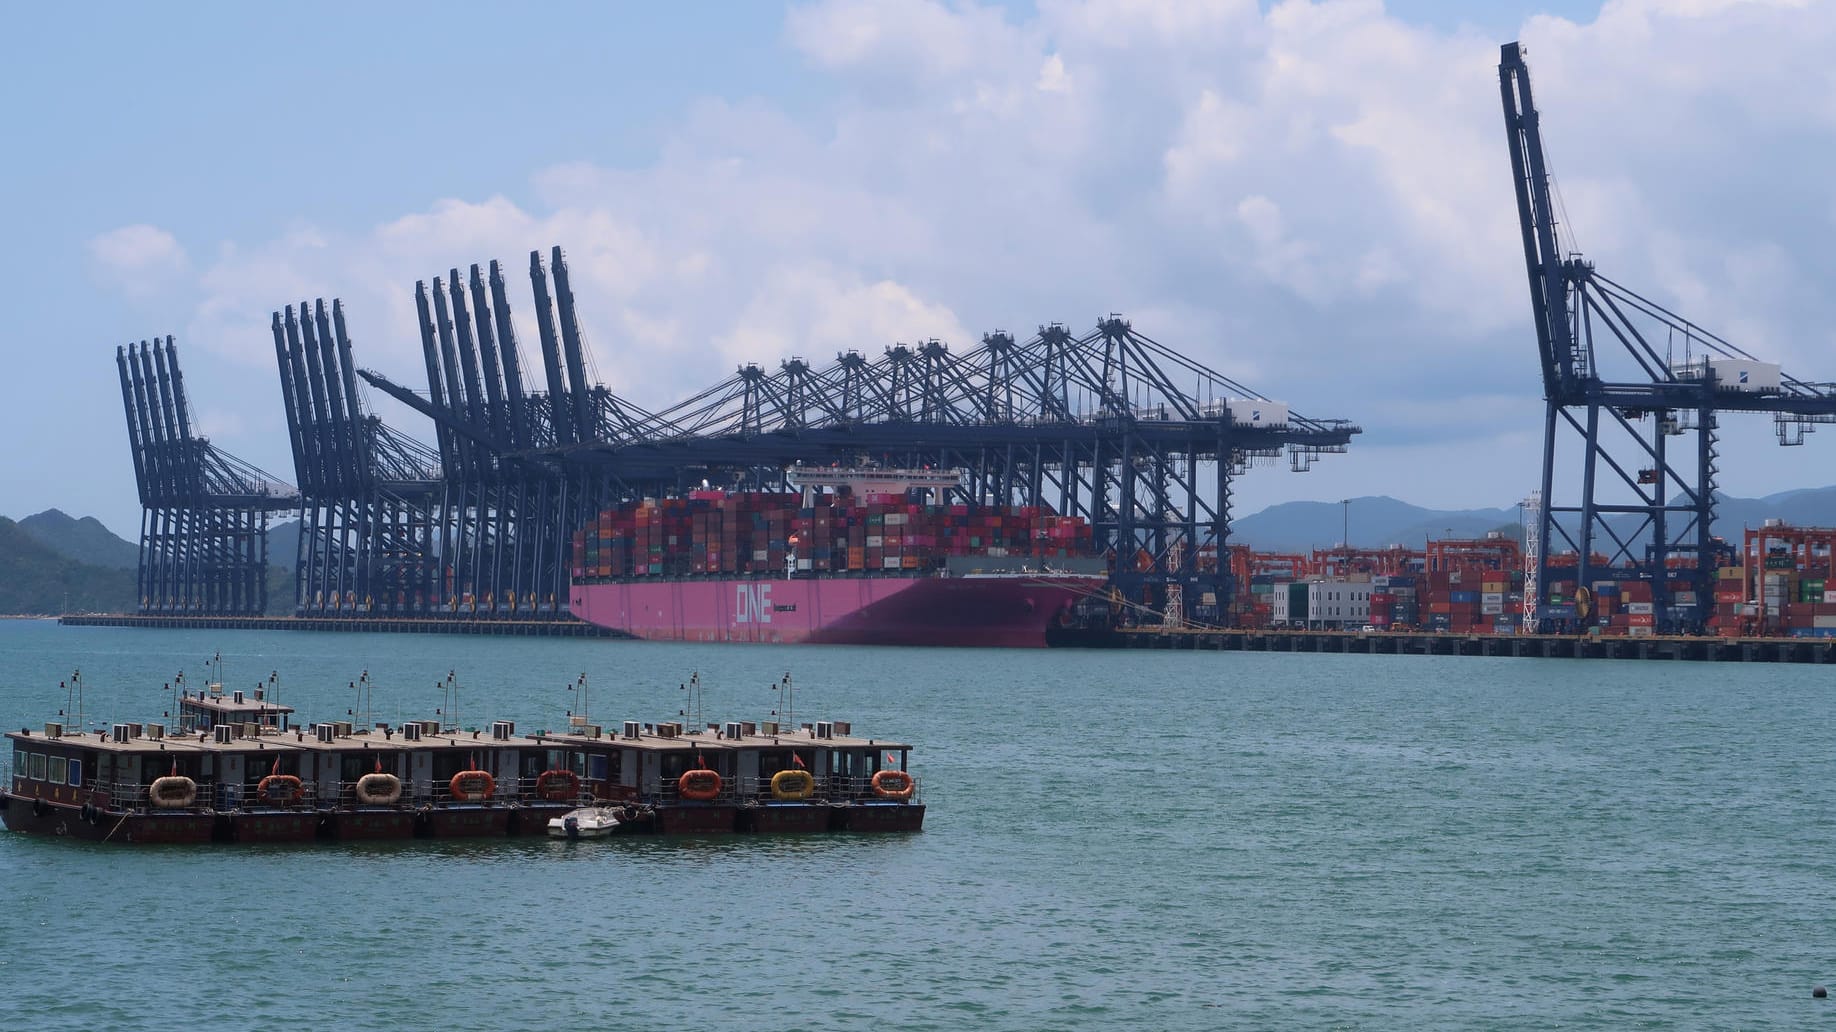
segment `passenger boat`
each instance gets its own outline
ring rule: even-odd
[[[39,735],[25,729],[6,735],[12,742],[12,776],[5,794],[4,822],[8,828],[27,832],[131,843],[201,843],[213,839],[218,818],[211,793],[199,784],[209,752],[195,741],[166,741],[160,732],[144,736],[139,725],[117,724],[108,732],[66,735],[62,724],[52,722]]]
[[[585,784],[596,798],[639,800],[652,806],[657,832],[676,834],[767,833],[837,830],[884,831],[921,831],[925,809],[916,780],[906,769],[911,746],[907,743],[852,736],[851,723],[823,721],[793,727],[777,722],[728,722],[690,730],[678,721],[649,724],[627,721],[618,735],[606,735],[597,727],[557,736],[587,769]]]
[[[849,723],[731,722],[690,729],[680,722],[624,723],[619,733],[574,720],[566,732],[518,735],[511,721],[493,722],[488,734],[421,720],[361,727],[345,721],[293,726],[292,709],[260,698],[202,692],[179,699],[180,735],[161,724],[119,723],[104,731],[75,734],[57,722],[9,733],[12,766],[0,795],[0,819],[12,830],[132,843],[275,842],[523,835],[567,834],[570,814],[583,838],[598,832],[692,834],[921,830],[925,808],[907,764],[909,744],[853,736]]]

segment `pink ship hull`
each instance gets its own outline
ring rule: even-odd
[[[575,583],[571,593],[571,612],[583,620],[645,639],[666,641],[1044,647],[1048,630],[1073,604],[1103,583],[1095,578],[1039,575],[1004,577],[885,577],[731,580],[640,580]]]

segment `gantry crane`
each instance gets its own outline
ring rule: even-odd
[[[1674,605],[1670,582],[1684,582],[1700,601],[1712,598],[1713,566],[1722,550],[1713,542],[1718,415],[1723,412],[1771,413],[1782,445],[1798,445],[1817,424],[1836,422],[1836,387],[1800,380],[1604,276],[1578,254],[1564,252],[1552,200],[1552,180],[1522,47],[1514,42],[1501,47],[1500,85],[1546,402],[1539,507],[1534,512],[1538,590],[1548,591],[1552,552],[1576,552],[1577,583],[1585,587],[1600,573],[1597,552],[1621,579],[1628,574],[1651,583],[1656,624],[1678,630],[1699,629],[1708,610]],[[1556,479],[1557,461],[1580,464],[1578,479]]]

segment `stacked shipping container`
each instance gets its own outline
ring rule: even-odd
[[[771,576],[793,571],[804,574],[917,572],[938,569],[952,556],[1051,558],[1090,555],[1092,545],[1091,527],[1079,517],[1060,517],[1038,507],[1002,508],[911,504],[903,495],[863,495],[858,502],[824,495],[816,506],[801,506],[798,494],[697,492],[683,499],[651,499],[604,511],[574,538],[576,581],[695,576]]]

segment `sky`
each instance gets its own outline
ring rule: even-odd
[[[1084,332],[1106,313],[1308,415],[1360,424],[1352,450],[1301,473],[1259,468],[1237,481],[1239,514],[1282,501],[1384,494],[1435,507],[1511,506],[1536,485],[1543,406],[1497,84],[1498,44],[1523,40],[1567,221],[1565,240],[1613,278],[1809,380],[1836,380],[1829,242],[1836,205],[1824,182],[1836,144],[1836,5],[1800,0],[1398,1],[1042,0],[1032,3],[820,0],[788,4],[318,5],[36,6],[11,12],[0,52],[8,159],[0,163],[0,273],[11,286],[0,405],[17,446],[0,450],[0,512],[15,518],[55,506],[133,536],[139,517],[113,359],[117,344],[174,335],[195,421],[219,448],[293,482],[268,320],[282,304],[342,297],[360,366],[424,387],[411,293],[415,282],[496,257],[520,274],[532,249],[563,246],[600,380],[652,410],[725,378],[738,365],[937,338],[966,350],[986,332],[1058,321]],[[1721,487],[1739,496],[1830,484],[1831,440],[1779,449],[1762,418],[1726,428]],[[368,403],[392,425],[426,439],[424,421],[375,392]],[[528,286],[517,279],[512,301],[530,355]]]

